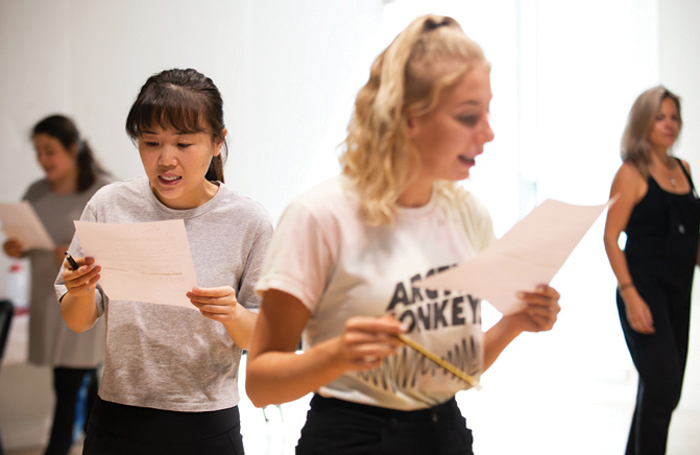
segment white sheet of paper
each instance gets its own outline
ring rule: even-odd
[[[18,203],[0,203],[0,219],[2,222],[2,229],[8,238],[16,238],[20,240],[26,249],[38,249],[53,250],[55,247],[54,243],[43,224],[31,206],[27,201],[22,201]]]
[[[79,221],[75,221],[76,231],[85,256],[95,258],[95,263],[102,267],[99,284],[111,300],[123,300],[172,305],[197,310],[185,295],[197,285],[184,223],[182,219],[128,224],[110,224]]]
[[[521,309],[522,305],[516,298],[516,292],[534,290],[538,284],[549,284],[573,250],[610,202],[606,204],[594,206],[581,206],[573,205],[551,199],[547,199],[519,222],[500,239],[473,258],[448,270],[425,279],[416,284],[424,288],[460,290],[487,301],[503,314],[515,313]]]

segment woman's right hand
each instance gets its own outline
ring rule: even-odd
[[[398,347],[404,344],[394,336],[405,332],[400,322],[391,316],[377,317],[356,316],[350,318],[346,321],[343,333],[338,337],[339,347],[336,357],[344,365],[344,369],[354,371],[367,370],[379,367],[385,358],[395,354]]]
[[[87,258],[74,258],[79,267],[75,270],[72,270],[70,265],[66,259],[63,264],[64,269],[62,274],[68,293],[73,296],[78,297],[84,295],[92,289],[94,290],[94,287],[100,278],[99,272],[101,271],[101,267],[95,264],[94,258],[89,257]]]
[[[3,245],[4,252],[9,256],[15,258],[23,258],[25,255],[23,244],[19,240],[15,239],[8,239]]]
[[[622,295],[625,306],[628,323],[632,329],[641,334],[654,334],[655,332],[652,313],[648,305],[639,294],[634,286],[630,286],[622,291]]]

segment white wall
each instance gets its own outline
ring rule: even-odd
[[[689,0],[664,0],[659,2],[660,82],[681,97],[684,126],[674,152],[678,156],[689,162],[697,188],[700,183],[700,58],[700,29],[697,25],[700,21],[700,2]],[[700,390],[697,386],[700,382],[700,287],[699,283],[700,277],[696,270],[695,284],[692,302],[689,358],[680,406],[700,410]]]
[[[73,117],[107,168],[121,179],[143,174],[138,155],[124,132],[124,118],[141,85],[151,74],[171,67],[194,67],[212,78],[223,93],[231,154],[226,170],[226,180],[242,193],[262,203],[276,220],[295,193],[335,171],[334,145],[340,142],[354,92],[367,77],[370,61],[400,27],[413,16],[427,11],[427,3],[415,0],[295,0],[209,0],[201,3],[190,0],[0,0],[0,191],[0,200],[18,200],[31,180],[41,177],[28,136],[31,126],[43,116],[59,111]],[[646,87],[662,81],[683,97],[685,128],[676,151],[700,174],[700,111],[700,47],[700,6],[693,0],[651,0],[596,0],[578,4],[575,14],[550,15],[564,4],[555,0],[482,2],[430,2],[436,13],[450,11],[483,46],[493,65],[493,118],[497,138],[479,162],[473,182],[489,206],[504,208],[493,214],[500,234],[522,214],[517,190],[537,179],[539,197],[558,197],[572,202],[599,203],[605,198],[618,160],[617,148],[625,117],[634,97]],[[607,368],[618,361],[629,362],[613,310],[614,279],[604,256],[598,255],[595,266],[568,270],[579,284],[568,289],[566,305],[559,328],[581,338],[570,354],[557,362],[570,367],[575,357]],[[699,292],[695,295],[688,374],[681,407],[700,410],[700,391],[690,385],[700,382]],[[25,392],[18,371],[0,371],[0,427],[16,423],[21,401],[7,399],[8,386]],[[517,365],[517,357],[531,347],[546,349],[545,342],[526,341],[505,354]],[[614,347],[588,340],[591,330],[613,333]],[[2,433],[8,445],[43,439],[41,431],[18,438]],[[606,85],[604,91],[593,92],[588,84],[570,84],[573,76]],[[7,259],[0,254],[0,296],[5,294]],[[597,237],[586,240],[585,249],[603,251],[600,225]],[[48,384],[45,370],[27,372],[33,384]],[[529,46],[537,58],[515,61],[514,52]],[[41,419],[50,406],[44,393],[34,403]],[[629,36],[618,36],[622,26],[638,31]],[[543,172],[542,162],[560,172]],[[582,115],[598,107],[601,116]],[[630,73],[643,73],[631,83]]]

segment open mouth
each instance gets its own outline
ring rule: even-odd
[[[171,184],[181,180],[182,176],[177,176],[159,175],[158,177],[161,182],[165,184]]]
[[[473,166],[475,165],[475,159],[471,158],[468,157],[463,155],[459,155],[458,158],[460,161],[462,163],[466,165]]]

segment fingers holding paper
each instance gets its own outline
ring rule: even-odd
[[[257,319],[257,314],[250,311],[238,302],[235,290],[230,286],[220,286],[222,287],[204,288],[196,287],[186,294],[191,303],[197,308],[204,317],[222,323],[232,340],[243,349],[248,349],[253,328]]]
[[[25,251],[24,246],[20,240],[13,238],[6,241],[3,245],[3,249],[6,254],[11,257],[16,258],[22,258],[26,255]]]
[[[235,290],[230,286],[222,286],[211,288],[195,288],[186,294],[192,304],[198,308],[202,315],[210,319],[225,323],[232,321],[236,312],[238,304]]]
[[[553,288],[547,285],[540,285],[535,292],[519,292],[518,297],[526,306],[521,312],[511,315],[521,331],[538,332],[551,330],[561,309],[559,305],[560,294]]]
[[[91,257],[85,258],[75,258],[78,268],[73,271],[67,259],[63,263],[63,272],[62,274],[68,293],[77,297],[85,294],[90,291],[94,292],[94,287],[100,278],[99,272],[101,271],[101,267],[95,264],[95,260]]]

